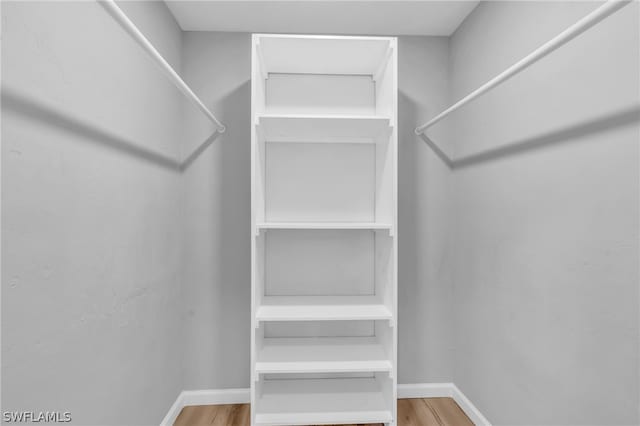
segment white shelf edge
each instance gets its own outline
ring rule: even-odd
[[[382,361],[363,361],[326,361],[294,362],[256,362],[256,374],[290,374],[305,373],[309,374],[332,373],[373,373],[377,372],[386,373],[392,373],[392,364],[390,360]]]
[[[389,423],[392,419],[392,415],[390,410],[381,410],[379,411],[364,411],[360,412],[356,411],[349,413],[318,412],[302,413],[299,415],[289,413],[265,414],[256,413],[256,425],[269,426],[300,426],[312,424],[317,425],[356,424]]]
[[[365,222],[259,222],[255,224],[258,230],[280,229],[338,229],[373,230],[387,230],[391,231],[393,229],[393,225],[389,223]]]
[[[295,303],[295,297],[286,299],[288,303],[277,303],[278,299],[263,304],[257,307],[255,315],[256,327],[262,322],[269,322],[280,321],[284,322],[293,321],[359,321],[370,320],[393,321],[393,313],[391,309],[381,302],[372,302],[364,303],[357,299],[352,303],[347,303],[347,299],[341,297],[335,298],[341,303],[333,303],[329,300],[323,299],[313,303],[315,296],[306,297],[300,296],[300,303]],[[352,296],[344,296],[347,298]]]
[[[337,144],[368,144],[375,145],[376,141],[371,138],[351,138],[353,137],[337,138],[330,137],[324,138],[310,138],[288,137],[281,137],[277,138],[273,138],[264,142],[267,144],[286,143],[297,143],[302,144],[317,143],[330,144],[332,143]]]
[[[369,36],[347,35],[325,35],[303,34],[285,34],[263,33],[254,33],[253,35],[257,38],[271,38],[294,39],[308,39],[331,40],[344,40],[348,41],[355,40],[376,40],[392,42],[396,37],[384,36]]]
[[[255,224],[254,232],[254,236],[258,237],[262,231],[276,230],[359,230],[382,231],[387,231],[390,237],[395,237],[395,230],[393,224],[387,223],[363,222],[259,222]]]
[[[292,315],[264,313],[264,307],[257,308],[256,317],[256,322],[271,322],[316,321],[392,321],[392,316],[387,307],[384,308],[388,311],[384,313],[356,314],[350,314],[346,313],[341,315],[312,315],[308,314],[304,315]]]
[[[271,119],[269,118],[278,119],[316,119],[320,120],[327,119],[352,120],[374,120],[387,121],[391,122],[391,117],[387,115],[363,114],[329,114],[281,113],[258,113],[256,116],[258,123],[261,118]]]

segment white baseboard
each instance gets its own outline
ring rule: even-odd
[[[183,406],[202,405],[231,404],[250,403],[250,388],[238,388],[234,389],[224,389],[200,390],[182,391],[182,400]]]
[[[222,389],[200,390],[182,391],[163,420],[160,426],[172,426],[183,407],[197,405],[231,404],[250,403],[250,389],[246,388]],[[452,397],[476,426],[492,426],[488,421],[454,383],[419,383],[417,384],[399,384],[397,390],[398,398],[413,398]]]
[[[448,397],[453,398],[460,407],[476,426],[491,426],[490,422],[486,419],[473,403],[466,397],[454,383],[419,383],[417,384],[399,384],[397,390],[398,398],[421,398]]]
[[[245,388],[239,389],[219,389],[182,391],[178,396],[165,417],[159,426],[172,426],[183,408],[187,406],[200,405],[233,404],[250,403],[250,389]]]
[[[475,425],[480,426],[491,426],[491,424],[477,408],[460,390],[454,383],[453,386],[453,393],[452,397],[470,419]]]
[[[182,397],[183,391],[177,397],[175,401],[162,421],[160,426],[172,426],[183,408]]]
[[[415,384],[398,384],[397,393],[398,398],[418,398],[441,397],[453,397],[454,387],[453,383],[417,383]]]

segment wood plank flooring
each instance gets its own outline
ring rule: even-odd
[[[452,398],[423,398],[421,399],[398,399],[398,426],[475,426]],[[173,426],[248,426],[250,422],[250,409],[249,404],[235,404],[231,405],[212,405],[190,406],[184,407]]]

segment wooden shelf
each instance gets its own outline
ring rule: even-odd
[[[257,322],[266,321],[319,321],[342,320],[392,320],[392,311],[375,296],[264,296],[262,304],[256,309],[256,318]]]
[[[260,114],[258,118],[258,126],[267,142],[283,142],[346,143],[375,143],[377,137],[390,129],[390,117],[349,115],[320,115],[298,114]]]
[[[367,378],[360,379],[329,379],[307,380],[269,380],[264,382],[261,394],[257,398],[255,421],[257,425],[297,425],[320,424],[351,424],[384,423],[391,422],[393,416],[390,408],[385,403],[385,399],[375,379]]]
[[[391,372],[393,367],[383,347],[376,338],[368,337],[339,337],[335,338],[264,338],[261,349],[257,352],[256,373],[260,374],[275,373],[332,373],[355,372]]]

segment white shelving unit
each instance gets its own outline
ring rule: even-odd
[[[397,43],[396,38],[280,35],[254,34],[252,41],[252,173],[252,247],[251,420],[253,425],[287,425],[377,423],[396,425],[397,343]]]

